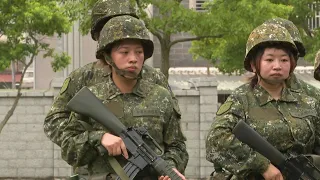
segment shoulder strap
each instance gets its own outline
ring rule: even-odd
[[[111,166],[119,177],[122,179],[120,180],[129,180],[129,178],[126,174],[121,166],[116,159],[112,156],[108,156],[108,160]],[[79,121],[87,130],[92,131],[93,129],[90,125],[83,121]],[[102,146],[101,145],[99,150],[101,150]],[[103,146],[104,151],[106,151],[106,150]]]

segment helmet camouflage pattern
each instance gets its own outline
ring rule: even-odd
[[[97,53],[96,51],[96,56],[99,60],[103,58],[102,54],[103,50],[105,52],[111,51],[110,50],[115,42],[125,39],[137,39],[141,40],[142,45],[144,49],[144,58],[147,59],[151,57],[153,53],[154,48],[154,44],[153,43],[150,39],[148,30],[147,29],[141,20],[138,19],[131,16],[126,15],[122,16],[118,16],[113,18],[108,21],[102,29],[100,35],[98,42]]]
[[[292,48],[295,52],[293,54],[297,54],[297,49],[293,41],[289,32],[283,26],[276,24],[262,24],[254,29],[249,36],[246,46],[246,52],[244,64],[245,69],[249,71],[252,71],[250,64],[250,59],[248,59],[250,53],[252,53],[253,49],[264,43],[269,42],[283,43],[287,45]]]
[[[297,48],[299,53],[299,57],[304,57],[305,53],[306,54],[304,45],[303,44],[302,37],[301,39],[300,33],[298,29],[294,24],[293,22],[286,19],[280,18],[272,18],[274,19],[270,19],[265,22],[267,24],[278,24],[286,28],[290,34]]]
[[[134,3],[129,0],[98,0],[92,9],[91,20],[91,35],[93,40],[98,40],[99,34],[105,23],[113,17],[117,16],[126,15],[130,15],[135,17],[138,18],[136,14],[136,7]]]

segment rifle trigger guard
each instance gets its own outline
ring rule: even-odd
[[[156,155],[161,156],[165,153],[164,152],[158,143],[152,138],[152,141],[153,143],[160,152],[161,153]]]
[[[158,156],[162,156],[164,153],[164,152],[161,147],[154,139],[155,138],[152,138],[146,129],[147,128],[141,127],[137,128],[136,127],[137,132],[143,137],[152,141],[152,142],[160,152],[160,154],[159,154],[156,152]]]

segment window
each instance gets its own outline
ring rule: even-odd
[[[315,16],[311,18],[308,19],[308,24],[310,29],[312,29],[319,28],[320,26],[320,13],[318,10],[316,13],[315,11]],[[309,7],[311,10],[315,10],[317,8],[317,4],[319,7],[319,2],[315,2],[311,4],[310,3]]]
[[[202,7],[205,2],[210,0],[189,0],[189,6],[191,9],[195,9],[197,11],[204,11],[206,10]]]

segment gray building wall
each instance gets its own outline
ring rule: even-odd
[[[17,179],[29,178],[50,179],[67,177],[71,172],[71,167],[61,159],[59,147],[55,145],[47,138],[43,132],[43,123],[46,113],[50,110],[54,95],[58,91],[38,91],[24,91],[16,110],[13,115],[4,128],[0,135],[0,179],[8,178]],[[181,127],[187,138],[187,148],[190,158],[185,174],[188,179],[199,179],[208,177],[213,169],[211,163],[207,162],[205,158],[205,139],[207,131],[211,124],[217,108],[217,85],[214,79],[202,79],[197,84],[196,88],[188,90],[175,90],[174,92],[178,99],[182,114]],[[0,120],[2,121],[5,115],[11,107],[17,92],[8,90],[0,92]]]

